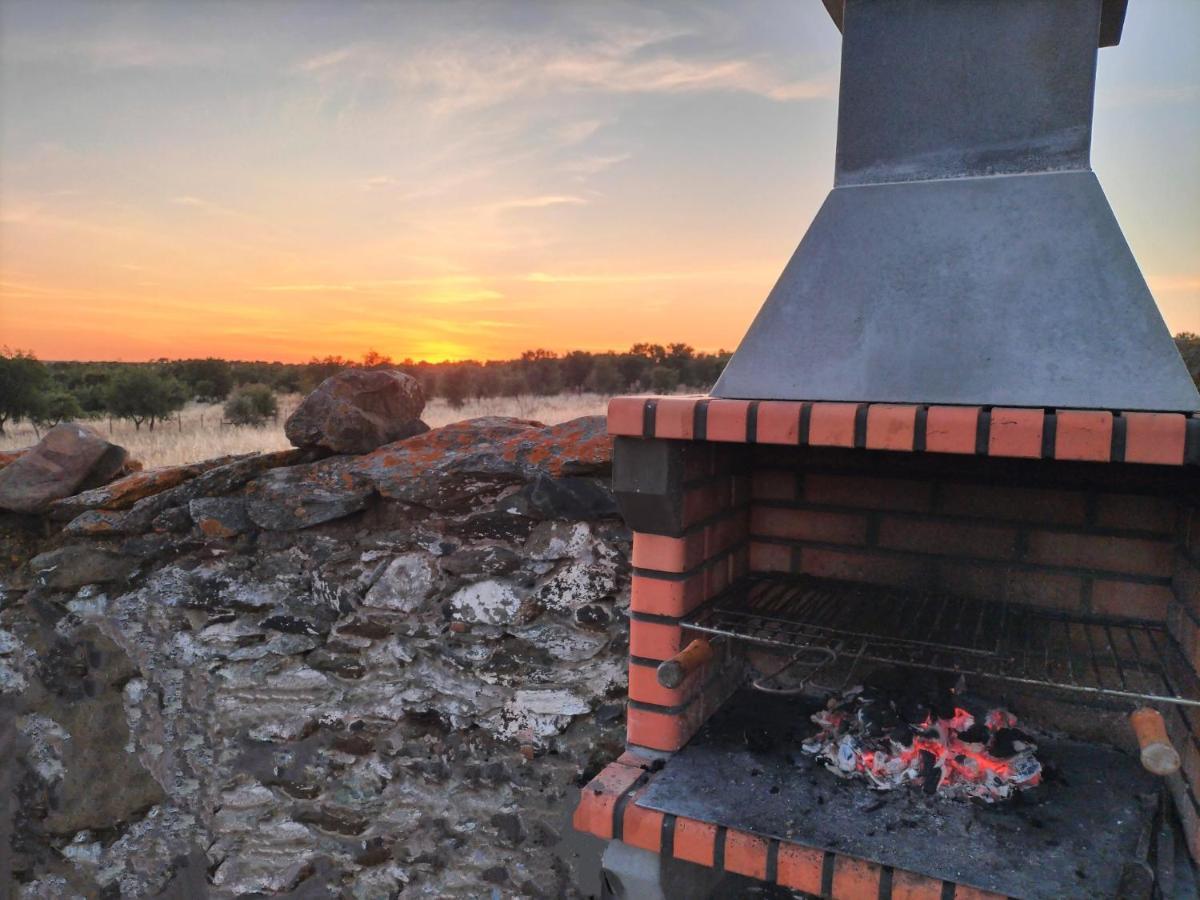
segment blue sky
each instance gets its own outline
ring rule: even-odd
[[[0,13],[0,343],[30,348],[47,358],[145,358],[186,355],[295,359],[374,348],[401,358],[504,357],[528,347],[607,349],[643,340],[683,340],[706,349],[735,346],[832,184],[839,36],[818,0],[754,0],[750,2],[312,2],[138,3],[5,0]],[[1200,6],[1194,0],[1131,0],[1122,46],[1100,52],[1093,162],[1171,329],[1200,331]]]

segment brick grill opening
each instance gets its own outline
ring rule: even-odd
[[[1015,604],[1041,615],[1108,622],[1162,640],[1170,692],[1193,703],[1200,701],[1200,517],[1197,513],[1196,464],[1200,459],[1200,423],[1186,415],[850,404],[763,402],[676,398],[618,398],[610,408],[610,430],[619,436],[613,482],[634,536],[630,647],[627,765],[645,791],[647,760],[680,751],[746,680],[742,642],[718,639],[709,658],[672,689],[660,684],[655,670],[701,635],[687,624],[739,579],[752,575],[795,576],[879,587],[880,603],[888,595],[950,597],[960,604]],[[1007,683],[1001,689],[1023,709],[1044,713],[1074,737],[1137,750],[1125,717],[1135,704],[1129,699]],[[1159,704],[1183,767],[1165,780],[1193,856],[1200,858],[1200,708],[1176,703]],[[806,848],[730,827],[735,823],[697,821],[683,830],[713,826],[725,870],[781,874]],[[900,880],[925,876],[859,857],[839,856],[830,864],[823,849],[821,866],[845,873],[852,866],[886,868],[892,897]],[[579,820],[584,828],[611,837],[611,821],[601,826],[586,789]],[[640,822],[637,799],[625,796],[621,816]],[[710,858],[687,843],[686,855]],[[676,849],[680,844],[678,815],[673,824]]]

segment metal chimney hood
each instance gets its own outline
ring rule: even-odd
[[[1118,42],[1126,4],[1116,0],[824,0],[844,34],[834,187],[711,394],[720,398],[924,403],[1191,412],[1200,410],[1200,400],[1089,162],[1097,46]]]

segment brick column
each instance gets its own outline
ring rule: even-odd
[[[716,657],[673,690],[660,686],[655,676],[658,664],[679,652],[693,639],[679,621],[748,570],[747,533],[749,494],[743,448],[700,441],[618,438],[614,450],[614,489],[626,521],[634,531],[630,637],[629,697],[627,742],[632,746],[667,752],[678,750],[736,686],[741,676],[724,646],[718,644]]]

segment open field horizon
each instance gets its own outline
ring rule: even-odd
[[[259,425],[236,425],[223,423],[223,404],[189,402],[179,414],[157,424],[153,431],[145,424],[139,430],[128,420],[107,417],[82,421],[124,448],[147,468],[185,464],[228,455],[286,449],[292,446],[284,434],[284,423],[302,399],[302,394],[289,394],[278,397],[279,412],[275,420]],[[458,421],[484,416],[510,416],[554,424],[582,416],[604,414],[609,397],[593,393],[565,393],[550,397],[528,396],[470,399],[457,409],[440,397],[429,400],[421,417],[433,429]],[[9,424],[0,436],[0,451],[26,448],[36,443],[45,430],[36,428],[26,420],[15,425]]]

